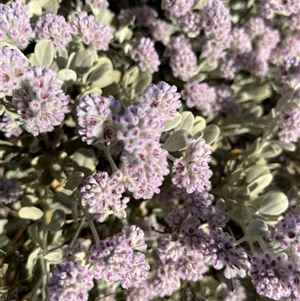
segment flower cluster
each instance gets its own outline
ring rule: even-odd
[[[0,78],[1,82],[0,91],[4,93],[9,96],[12,96],[14,90],[19,88],[23,76],[29,68],[29,63],[25,56],[21,54],[20,50],[15,49],[11,49],[4,47],[0,49]]]
[[[87,45],[89,50],[93,52],[96,52],[100,50],[108,50],[109,44],[113,38],[113,34],[112,33],[111,28],[103,23],[95,21],[95,17],[92,15],[88,15],[87,12],[80,12],[82,13],[75,12],[73,16],[72,27],[73,25],[73,34],[79,39],[86,45]]]
[[[0,205],[4,204],[4,205],[12,203],[16,201],[22,197],[24,192],[22,186],[21,187],[21,182],[15,179],[6,179],[2,177],[0,177]]]
[[[83,96],[80,100],[76,108],[78,120],[78,123],[81,128],[79,130],[79,134],[83,136],[82,140],[88,144],[92,144],[96,141],[105,142],[113,141],[116,137],[116,133],[117,129],[115,124],[115,120],[120,113],[123,107],[121,103],[112,96],[106,97],[101,96],[97,93],[94,93]]]
[[[70,300],[74,301],[87,300],[88,298],[88,291],[94,286],[93,281],[93,273],[86,268],[85,266],[81,266],[79,262],[74,262],[70,261],[65,263],[56,265],[56,267],[52,274],[50,281],[48,283],[48,287],[50,292],[49,297],[51,301],[57,301]]]
[[[61,85],[57,78],[57,74],[49,68],[43,67],[33,67],[24,74],[20,83],[20,88],[15,90],[13,96],[13,104],[17,107],[17,111],[20,116],[20,119],[24,124],[27,131],[35,136],[39,135],[39,133],[50,132],[54,130],[54,126],[60,125],[63,121],[65,117],[65,114],[70,112],[69,101],[70,103],[70,97],[64,94],[61,88]]]
[[[68,23],[66,21],[64,17],[48,13],[38,20],[36,24],[34,29],[35,31],[36,41],[43,39],[47,39],[51,40],[56,51],[66,50],[68,43],[72,41],[72,36],[75,32],[74,28]]]
[[[190,41],[182,35],[177,37],[172,37],[165,50],[164,55],[170,58],[170,66],[173,72],[174,76],[178,77],[186,82],[196,69],[197,67],[197,58],[195,54],[192,49]]]
[[[209,168],[208,162],[211,160],[211,151],[205,144],[205,140],[201,138],[198,141],[194,139],[190,139],[187,146],[184,157],[179,158],[174,160],[172,170],[173,174],[172,179],[172,183],[176,186],[180,188],[185,188],[188,193],[192,193],[196,191],[201,193],[210,187],[210,183],[209,179],[212,175],[212,172]]]
[[[109,215],[113,214],[118,217],[122,218],[124,214],[124,209],[126,208],[126,204],[130,199],[127,197],[122,198],[122,193],[125,191],[124,186],[122,183],[123,175],[120,171],[116,171],[111,177],[105,172],[99,172],[94,176],[89,176],[85,181],[81,189],[83,203],[87,204],[91,213],[93,213],[96,218],[99,222],[105,221]]]
[[[141,251],[145,251],[147,247],[144,242],[144,235],[141,229],[134,226],[128,227],[124,227],[123,231],[114,236],[101,241],[91,248],[91,252],[90,261],[93,266],[93,270],[95,279],[102,279],[107,282],[113,283],[114,282],[120,281],[123,288],[127,289],[131,287],[139,287],[143,281],[147,279],[148,275],[149,265]]]
[[[27,13],[29,8],[28,5],[23,4],[20,0],[18,0],[9,5],[0,4],[0,38],[2,43],[7,43],[16,46],[22,50],[26,48],[30,42],[35,37],[34,32],[30,24],[30,19]]]
[[[154,42],[149,38],[142,37],[138,45],[131,50],[130,52],[130,56],[134,61],[138,62],[139,66],[142,71],[147,71],[151,74],[152,74],[158,71],[158,66],[159,68],[160,62],[159,57],[156,51],[154,46]]]

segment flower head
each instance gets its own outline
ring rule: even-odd
[[[82,13],[74,12],[72,24],[77,38],[81,40],[85,45],[88,45],[88,49],[93,52],[96,52],[100,50],[108,50],[110,41],[114,38],[110,27],[100,22],[96,22],[94,15],[88,15],[87,12],[80,12]]]
[[[20,120],[24,122],[26,130],[30,133],[36,136],[40,133],[53,131],[55,126],[60,125],[63,121],[66,113],[70,112],[69,103],[70,97],[63,93],[60,82],[58,81],[56,73],[50,69],[45,67],[34,67],[25,73],[20,84],[20,88],[14,91],[12,102],[17,106],[17,111],[20,116]]]
[[[58,264],[53,272],[51,277],[47,285],[49,289],[50,293],[49,297],[51,301],[63,301],[67,300],[74,301],[88,301],[88,291],[94,286],[93,279],[93,273],[88,270],[86,266],[82,266],[77,262],[70,262]]]
[[[23,196],[23,190],[21,186],[21,182],[15,179],[6,179],[2,177],[0,177],[0,205],[3,204],[8,204],[12,203],[16,201]]]
[[[106,172],[98,172],[95,176],[90,176],[85,180],[81,189],[82,197],[82,201],[87,204],[91,213],[93,213],[98,221],[101,222],[105,221],[109,215],[113,214],[118,217],[123,217],[124,213],[124,210],[127,206],[128,201],[129,203],[129,198],[127,197],[122,198],[122,194],[125,190],[122,182],[123,177],[122,172],[118,171],[110,177]]]
[[[15,49],[11,49],[4,47],[0,49],[0,81],[1,83],[0,87],[0,91],[4,92],[8,96],[12,96],[14,89],[19,89],[21,81],[24,74],[29,68],[29,63],[25,56],[21,54],[20,50]]]
[[[94,267],[94,277],[97,279],[101,279],[107,282],[112,283],[120,281],[123,288],[127,289],[131,287],[139,287],[148,277],[148,271],[150,267],[144,256],[141,252],[134,252],[134,249],[138,249],[145,250],[142,232],[139,228],[128,228],[120,233],[99,242],[91,248],[91,252],[90,261]],[[125,233],[129,230],[129,233]],[[140,238],[136,240],[138,236]]]
[[[76,108],[78,119],[78,123],[80,127],[79,134],[83,136],[82,140],[88,144],[92,144],[96,141],[106,142],[113,141],[116,137],[117,132],[117,128],[115,124],[115,120],[121,111],[123,107],[120,101],[116,100],[113,96],[103,97],[96,93],[92,93],[84,96],[81,98]]]
[[[72,35],[74,32],[74,30],[70,24],[66,22],[65,17],[49,13],[41,17],[37,22],[34,29],[36,36],[36,40],[38,41],[42,39],[47,39],[51,40],[56,51],[65,50],[68,43],[72,41]]]
[[[215,88],[211,87],[206,83],[191,82],[187,84],[186,88],[182,91],[182,95],[185,100],[186,98],[186,103],[189,108],[195,107],[202,111],[202,115],[206,116],[214,114],[220,110],[220,106],[217,102],[217,97],[216,93]]]
[[[246,251],[242,248],[237,248],[234,244],[235,239],[231,236],[220,229],[215,229],[217,230],[212,231],[211,236],[213,244],[211,244],[210,250],[212,254],[213,259],[212,264],[214,268],[219,269],[226,267],[224,271],[224,276],[229,279],[235,278],[238,275],[243,278],[246,276],[246,273],[250,266],[250,262],[248,261],[248,257]]]
[[[293,270],[292,262],[289,261],[285,253],[276,254],[272,254],[267,252],[253,256],[249,272],[249,276],[250,276],[258,294],[265,296],[271,299],[277,300],[281,300],[281,298],[290,296],[292,291],[289,282],[290,275],[292,274]]]
[[[0,36],[1,42],[11,44],[18,47],[22,50],[26,48],[31,40],[34,38],[34,32],[31,26],[29,17],[26,12],[28,11],[28,5],[23,4],[20,0],[18,0],[9,5],[0,4]]]
[[[140,98],[140,103],[144,103],[148,104],[152,107],[156,108],[159,112],[164,120],[175,118],[176,110],[181,107],[180,95],[177,91],[177,86],[171,86],[165,82],[160,82],[156,85],[152,84],[147,87],[145,91]]]
[[[209,178],[212,176],[212,172],[209,167],[208,163],[211,159],[211,151],[205,144],[205,140],[201,138],[198,141],[194,139],[190,139],[188,143],[187,148],[183,157],[177,159],[173,162],[172,173],[173,171],[172,183],[176,186],[180,188],[185,188],[188,193],[192,193],[196,191],[200,193],[210,186]]]
[[[160,64],[160,62],[158,54],[155,49],[154,44],[154,43],[150,38],[142,37],[138,45],[132,49],[130,53],[130,57],[135,61],[138,62],[139,66],[142,71],[147,71],[151,74],[158,71],[158,68]]]
[[[195,0],[166,0],[165,2],[165,6],[164,8],[170,12],[171,16],[178,17],[186,15],[192,8],[194,6]]]
[[[13,136],[16,137],[20,136],[21,132],[22,134],[22,130],[19,125],[19,124],[11,115],[11,114],[4,112],[5,113],[1,116],[0,117],[0,131],[2,131],[4,133],[5,137],[9,138]]]

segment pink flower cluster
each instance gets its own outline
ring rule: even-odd
[[[93,271],[95,279],[101,279],[107,282],[112,283],[120,281],[123,288],[127,289],[131,287],[139,287],[143,281],[147,279],[149,274],[148,271],[150,267],[143,254],[141,252],[145,251],[147,247],[144,241],[144,234],[142,230],[134,226],[125,226],[122,231],[114,236],[101,241],[91,248],[90,262],[93,267]]]
[[[82,198],[83,203],[88,205],[89,210],[95,217],[97,221],[102,222],[106,220],[108,216],[112,214],[118,217],[122,218],[124,214],[123,212],[127,205],[125,205],[129,202],[129,198],[127,197],[122,198],[122,195],[125,190],[123,183],[122,185],[123,178],[123,174],[119,171],[118,171],[111,176],[110,176],[105,172],[99,172],[93,176],[89,176],[84,182],[81,188]]]
[[[54,126],[60,125],[64,120],[65,114],[70,112],[69,101],[70,101],[70,97],[63,93],[60,82],[58,81],[56,73],[50,69],[45,67],[33,67],[24,74],[20,83],[20,87],[14,91],[12,102],[17,107],[17,111],[20,116],[20,120],[24,123],[26,130],[30,133],[35,136],[39,135],[39,133],[50,132],[54,130]]]
[[[29,6],[24,4],[19,0],[18,0],[8,5],[0,4],[0,38],[2,43],[7,43],[16,46],[22,50],[26,48],[35,35],[33,30],[30,24],[30,19],[28,15]]]

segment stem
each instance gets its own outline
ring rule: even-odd
[[[77,197],[81,208],[88,223],[93,235],[96,244],[97,243],[100,241],[100,239],[94,224],[93,221],[93,219],[91,218],[89,213],[87,209],[84,207],[80,198],[79,192],[77,189],[76,194]]]
[[[113,174],[118,170],[115,164],[115,162],[114,162],[110,152],[110,145],[106,146],[108,147],[104,147],[104,152],[111,166],[112,170],[112,174]]]
[[[75,243],[76,240],[79,235],[80,231],[81,231],[85,221],[86,221],[86,217],[84,216],[81,220],[81,222],[77,229],[75,234],[69,246],[72,247]]]
[[[169,156],[167,156],[169,160],[171,160],[173,163],[176,159],[176,158],[170,154],[167,155]]]
[[[268,252],[268,249],[265,243],[261,237],[258,237],[256,238],[261,248],[264,252]]]
[[[248,239],[249,235],[245,234],[247,235],[245,235],[234,243],[236,246],[242,243]]]

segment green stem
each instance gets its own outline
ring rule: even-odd
[[[81,220],[81,222],[77,229],[75,234],[69,246],[71,247],[75,244],[75,240],[76,241],[83,226],[85,221],[86,221],[86,217],[84,216]]]

